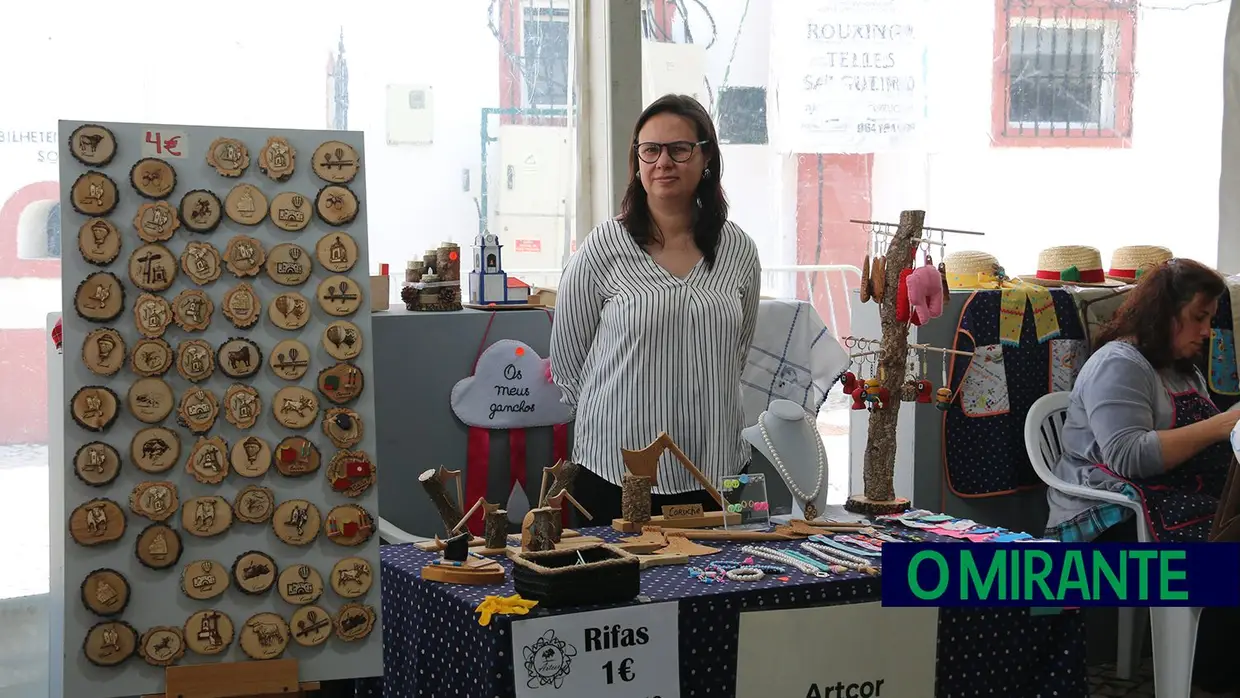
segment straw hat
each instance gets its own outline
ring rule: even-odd
[[[1032,276],[1022,276],[1020,280],[1040,285],[1055,287],[1064,285],[1081,286],[1116,286],[1122,283],[1107,279],[1102,265],[1100,252],[1096,248],[1082,245],[1066,245],[1043,249],[1038,255],[1037,272]]]
[[[947,253],[943,262],[949,289],[954,290],[996,289],[1000,287],[1000,276],[1002,269],[997,258],[990,254],[978,251],[963,250]]]
[[[1133,283],[1147,270],[1152,269],[1173,258],[1172,250],[1161,246],[1147,245],[1132,245],[1119,247],[1113,252],[1110,265],[1106,275],[1110,279],[1127,283]]]

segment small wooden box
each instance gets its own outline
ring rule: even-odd
[[[372,275],[370,278],[370,295],[372,311],[385,311],[389,309],[390,297],[390,277],[386,275]]]
[[[512,556],[514,589],[524,598],[539,601],[540,605],[548,608],[625,602],[634,599],[640,592],[640,561],[638,557],[609,544],[602,543],[569,549],[522,553]]]

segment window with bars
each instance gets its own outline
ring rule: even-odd
[[[523,73],[526,84],[526,106],[539,108],[562,107],[569,104],[569,62],[570,30],[568,9],[556,7],[525,7],[522,28],[522,50]]]

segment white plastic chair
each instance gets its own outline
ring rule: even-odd
[[[431,539],[414,535],[407,532],[381,517],[379,517],[379,529],[380,539],[391,544],[408,544],[424,542],[431,540]]]
[[[1190,696],[1198,621],[1202,610],[1198,607],[1152,607],[1147,608],[1119,608],[1117,674],[1122,679],[1131,679],[1140,660],[1147,620],[1152,621],[1152,640],[1156,695],[1177,698]],[[1061,431],[1065,422],[1070,392],[1054,392],[1041,397],[1031,407],[1025,420],[1025,444],[1034,470],[1048,486],[1061,492],[1081,498],[1117,504],[1132,510],[1135,517],[1140,543],[1153,542],[1142,503],[1117,492],[1068,483],[1052,473],[1051,464],[1056,463],[1062,454]]]

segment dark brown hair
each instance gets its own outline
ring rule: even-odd
[[[653,117],[662,113],[670,113],[687,119],[694,125],[698,141],[706,141],[700,147],[706,158],[709,175],[702,178],[696,192],[698,205],[693,227],[694,242],[702,254],[708,269],[714,268],[723,225],[727,221],[728,205],[721,183],[723,167],[715,128],[705,108],[692,96],[669,94],[656,100],[642,112],[635,124],[629,156],[629,181],[617,219],[623,224],[635,242],[644,248],[652,242],[661,242],[661,235],[651,218],[646,192],[639,176],[640,167],[636,148],[641,128]]]
[[[1135,288],[1131,290],[1111,321],[1099,335],[1097,344],[1129,338],[1155,369],[1173,368],[1184,373],[1192,373],[1196,365],[1195,359],[1177,359],[1174,352],[1173,340],[1176,320],[1181,310],[1200,294],[1211,300],[1219,298],[1226,290],[1225,282],[1218,272],[1198,262],[1188,259],[1172,259],[1142,274]]]

